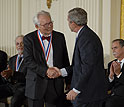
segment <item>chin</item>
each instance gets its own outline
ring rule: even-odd
[[[18,54],[23,54],[23,50],[18,50]]]

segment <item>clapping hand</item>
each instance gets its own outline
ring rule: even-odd
[[[112,65],[114,69],[113,72],[118,76],[120,74],[121,68],[120,63],[115,61],[113,61]]]
[[[112,80],[114,76],[114,74],[118,76],[120,73],[121,67],[119,62],[113,61],[110,68],[110,75],[109,76]]]
[[[12,75],[12,71],[8,66],[8,69],[1,72],[1,76],[7,79]]]
[[[60,76],[61,76],[61,74],[60,70],[56,67],[49,67],[47,71],[47,74],[48,78],[56,78]]]

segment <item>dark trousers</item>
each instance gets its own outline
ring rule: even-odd
[[[20,86],[16,87],[8,83],[0,85],[0,99],[6,98],[7,97],[12,96],[11,103],[11,107],[21,107],[21,106],[26,98],[25,95],[24,86]]]
[[[54,83],[54,80],[49,80],[48,82],[48,86],[46,90],[46,92],[43,98],[39,99],[32,99],[28,98],[28,103],[29,107],[44,107],[45,104],[45,107],[64,107],[63,104],[63,99],[61,99],[61,98],[56,91]],[[63,93],[64,95],[64,92]]]
[[[91,102],[87,103],[77,104],[73,103],[73,107],[104,107],[104,105],[105,101],[94,101],[96,102]]]
[[[11,107],[21,107],[24,101],[25,100],[26,100],[25,94],[24,91],[22,91],[18,89],[17,89],[13,95],[11,101]]]
[[[2,84],[4,85],[0,85],[0,99],[2,99],[13,95],[13,91],[12,90],[8,85],[9,84]]]
[[[115,96],[111,96],[106,100],[105,107],[124,107],[124,97],[117,96],[113,95]]]

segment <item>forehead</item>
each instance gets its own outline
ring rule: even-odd
[[[45,23],[52,20],[50,18],[48,15],[39,15],[39,17],[38,18],[41,23]]]
[[[120,45],[119,41],[116,41],[112,43],[112,46],[120,46]]]
[[[23,42],[23,37],[17,37],[16,40],[16,42]]]

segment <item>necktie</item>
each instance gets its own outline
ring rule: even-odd
[[[50,40],[50,36],[47,37],[43,36],[42,35],[42,40],[46,40],[45,39],[48,41]]]
[[[19,65],[22,59],[21,55],[19,58]]]

